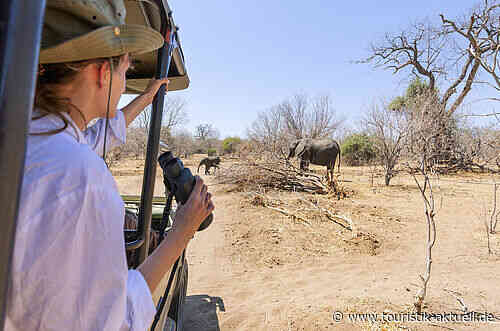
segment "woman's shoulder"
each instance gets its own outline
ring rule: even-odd
[[[25,181],[30,182],[57,185],[61,187],[83,187],[90,184],[107,186],[114,183],[112,176],[103,160],[86,144],[79,143],[71,136],[63,132],[48,136],[30,136],[28,139],[25,167]]]
[[[62,208],[61,204],[68,208],[76,208],[73,203],[68,202],[88,198],[101,201],[112,201],[117,211],[122,208],[122,202],[115,182],[104,161],[91,150],[88,145],[79,143],[73,139],[67,139],[62,133],[46,137],[34,139],[29,138],[28,149],[26,157],[22,188],[21,199],[20,219],[30,219],[44,209],[55,204]]]

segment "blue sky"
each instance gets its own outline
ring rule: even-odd
[[[190,130],[202,123],[210,123],[220,131],[222,137],[233,135],[244,136],[246,129],[260,112],[297,92],[305,92],[312,96],[325,93],[331,95],[335,109],[346,118],[348,124],[355,125],[362,111],[377,98],[384,97],[388,98],[401,94],[407,83],[405,74],[396,75],[382,69],[374,69],[369,65],[350,63],[368,55],[368,48],[371,42],[382,38],[386,32],[393,32],[406,27],[413,21],[423,18],[439,19],[439,12],[454,17],[466,11],[475,2],[462,0],[380,1],[337,1],[333,0],[287,1],[231,1],[169,0],[175,20],[179,26],[181,41],[191,82],[188,90],[171,93],[186,99],[189,122],[184,126]],[[467,97],[466,102],[474,100],[482,91]],[[482,105],[482,109],[492,109],[492,105]]]

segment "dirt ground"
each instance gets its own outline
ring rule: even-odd
[[[331,221],[312,219],[309,224],[255,204],[249,192],[233,192],[230,185],[219,185],[213,175],[202,176],[209,185],[216,206],[214,223],[206,230],[196,234],[188,249],[189,277],[186,322],[186,330],[478,330],[500,330],[500,234],[490,235],[492,254],[488,252],[483,210],[492,208],[493,186],[485,184],[500,180],[499,176],[468,174],[442,177],[433,181],[438,211],[436,218],[437,240],[433,250],[432,270],[424,309],[426,313],[463,313],[461,300],[470,312],[495,314],[496,322],[464,322],[456,323],[387,321],[398,313],[403,314],[412,311],[414,299],[420,284],[419,276],[425,272],[426,223],[423,202],[416,185],[410,175],[402,175],[393,179],[389,187],[384,186],[381,173],[375,176],[373,187],[369,168],[342,166],[342,184],[354,192],[349,198],[341,200],[332,199],[328,203],[336,213],[351,218],[356,230],[354,234]],[[129,160],[114,168],[113,172],[122,194],[141,194],[143,162]],[[300,204],[301,199],[315,199],[311,194],[288,192],[266,192],[267,196],[294,205]],[[379,321],[351,322],[349,316],[356,313],[377,313]],[[162,172],[158,170],[155,195],[163,196]],[[195,172],[201,155],[183,162]],[[223,160],[222,168],[229,163]],[[381,320],[384,313],[386,321]]]

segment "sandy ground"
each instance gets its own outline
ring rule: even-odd
[[[189,277],[186,322],[186,330],[496,330],[500,330],[500,320],[495,323],[367,322],[349,322],[349,313],[377,313],[391,319],[393,313],[404,313],[412,311],[413,298],[419,287],[419,275],[425,271],[426,224],[422,199],[413,179],[407,175],[394,178],[390,187],[384,187],[382,176],[376,176],[372,187],[369,168],[343,168],[343,184],[355,193],[347,199],[329,201],[337,213],[350,217],[356,226],[357,236],[330,221],[315,220],[309,225],[264,207],[253,205],[247,192],[232,192],[227,185],[218,185],[214,175],[203,176],[213,194],[216,207],[214,223],[206,230],[197,234],[188,249]],[[484,219],[481,215],[482,209],[491,207],[493,186],[483,184],[472,184],[464,182],[492,182],[491,175],[467,175],[449,176],[434,182],[437,206],[437,241],[433,251],[432,272],[424,309],[428,313],[462,313],[462,306],[456,298],[462,299],[469,311],[491,313],[500,318],[500,234],[490,236],[494,254],[488,255]],[[126,161],[113,171],[122,194],[140,194],[142,165],[139,161]],[[266,192],[270,197],[294,204],[301,198],[311,198],[306,193]],[[157,171],[155,195],[163,195],[161,171]],[[185,161],[186,166],[196,169],[198,158]],[[334,321],[333,314],[339,317],[340,321]]]

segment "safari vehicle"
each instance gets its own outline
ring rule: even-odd
[[[2,227],[0,234],[0,331],[3,330],[6,310],[6,297],[10,265],[14,243],[20,191],[22,183],[27,134],[32,111],[41,34],[46,0],[2,0],[0,4],[0,176],[0,208],[3,212]],[[127,93],[139,93],[145,88],[151,77],[163,78],[167,75],[170,81],[169,92],[188,88],[189,82],[177,28],[172,17],[172,12],[166,0],[125,1],[127,13],[126,22],[132,24],[140,24],[152,27],[161,33],[165,38],[165,46],[154,52],[135,56],[134,70],[127,78]],[[127,251],[136,250],[134,267],[142,263],[148,254],[151,228],[160,228],[161,217],[166,198],[153,196],[159,148],[159,139],[165,92],[165,87],[161,87],[154,100],[148,140],[143,183],[141,196],[123,196],[128,210],[138,212],[138,225],[136,229],[125,231],[126,247]],[[161,287],[152,295],[158,309],[162,308],[150,330],[183,330],[183,305],[186,293],[188,274],[185,251],[164,278]]]

